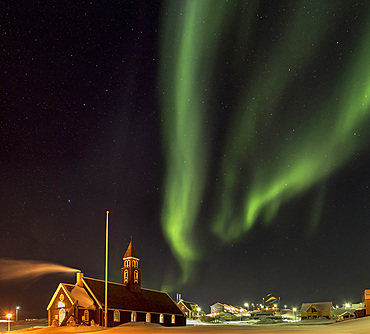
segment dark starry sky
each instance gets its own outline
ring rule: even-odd
[[[258,224],[240,240],[220,246],[214,237],[207,238],[206,228],[201,228],[203,243],[209,242],[206,255],[195,265],[192,283],[175,286],[181,271],[160,228],[164,191],[165,159],[161,134],[162,113],[158,99],[160,13],[164,5],[158,1],[4,1],[0,6],[1,33],[0,88],[0,199],[0,258],[46,261],[80,269],[88,276],[104,279],[105,211],[110,209],[110,280],[119,282],[122,258],[131,236],[141,260],[142,286],[160,290],[164,281],[173,277],[175,288],[171,293],[182,292],[184,298],[198,303],[207,313],[211,304],[218,301],[230,304],[257,303],[265,294],[272,292],[281,296],[283,305],[299,306],[301,302],[330,300],[341,305],[347,300],[359,302],[364,289],[370,287],[370,270],[366,264],[369,254],[369,150],[353,152],[354,159],[322,184],[317,185],[282,206],[278,218],[268,227]],[[75,282],[72,274],[52,274],[33,280],[0,281],[0,312],[6,312],[20,304],[23,316],[32,317],[46,316],[46,307],[59,282]],[[319,188],[326,190],[325,205],[322,209],[319,228],[309,233],[304,222],[313,205]],[[363,1],[354,3],[350,15],[359,15],[353,29],[361,29],[368,18],[369,6]],[[275,10],[266,0],[266,11]]]

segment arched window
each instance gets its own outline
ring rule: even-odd
[[[131,322],[135,322],[137,321],[136,318],[137,320],[136,313],[134,310],[131,314]]]
[[[150,323],[151,321],[151,314],[150,313],[146,313],[146,322]]]
[[[130,267],[130,260],[125,260],[125,267]]]
[[[59,309],[59,316],[58,321],[59,319],[59,326],[65,318],[65,315],[66,313],[64,308],[60,308],[62,309]]]
[[[175,324],[175,315],[172,315],[171,318],[171,323],[174,324]]]
[[[118,310],[114,310],[114,322],[120,322],[120,311]]]
[[[162,314],[160,314],[160,321],[159,319],[160,323],[164,323],[164,315]]]
[[[86,310],[84,312],[84,320],[87,322],[89,322],[89,312],[90,311]]]
[[[134,283],[138,283],[138,272],[136,269],[134,272]]]
[[[124,283],[127,283],[128,281],[128,271],[126,268],[124,271]]]

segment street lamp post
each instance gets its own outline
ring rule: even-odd
[[[9,313],[9,315],[8,313],[6,317],[8,318],[8,332],[10,332],[10,319],[12,316],[13,315]]]
[[[297,309],[295,308],[293,308],[293,312],[294,320],[296,320],[296,315]]]
[[[18,306],[16,306],[16,321],[18,321],[18,314],[20,307]]]

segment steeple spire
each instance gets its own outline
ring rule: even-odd
[[[132,257],[138,259],[139,259],[139,257],[133,244],[132,240],[132,236],[131,235],[131,239],[128,247],[123,258],[128,258]]]
[[[131,236],[129,245],[127,249],[123,258],[123,268],[121,268],[121,283],[129,287],[131,291],[136,292],[141,292],[141,271],[139,268],[139,262],[140,260],[132,241],[132,237]]]

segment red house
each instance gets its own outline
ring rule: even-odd
[[[108,282],[107,313],[108,327],[117,326],[124,323],[133,322],[142,322],[157,323],[166,326],[186,326],[186,319],[184,314],[177,305],[167,293],[148,289],[141,288],[141,271],[138,266],[140,260],[131,240],[127,250],[123,258],[123,268],[121,268],[121,283]],[[48,325],[87,324],[88,325],[94,324],[104,326],[105,294],[105,281],[92,278],[84,277],[83,273],[77,273],[76,285],[72,284],[60,283],[53,296],[47,308],[48,314]]]
[[[188,319],[195,319],[201,317],[199,316],[204,316],[204,312],[200,309],[199,305],[193,302],[185,301],[182,298],[178,303],[179,308],[183,311]]]

